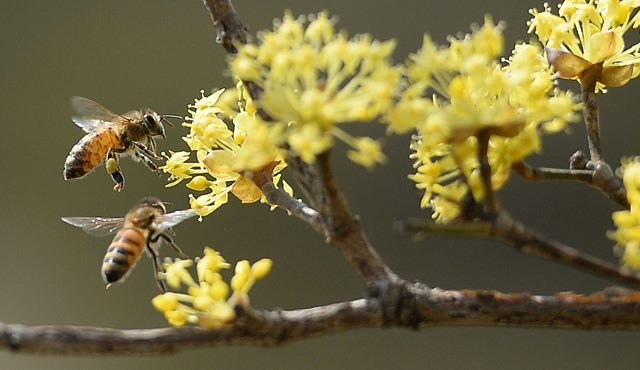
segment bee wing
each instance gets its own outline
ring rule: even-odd
[[[62,217],[62,221],[71,225],[81,228],[88,233],[95,236],[104,236],[113,234],[123,226],[124,222],[124,218],[87,217]]]
[[[185,220],[190,218],[196,216],[196,212],[190,209],[186,210],[176,211],[162,215],[156,218],[154,222],[154,228],[158,231],[163,231],[169,229]]]
[[[125,118],[112,112],[95,101],[83,97],[75,96],[71,98],[71,105],[75,112],[74,116],[72,116],[72,121],[87,133],[94,132],[100,129],[108,127],[115,121],[125,119]]]

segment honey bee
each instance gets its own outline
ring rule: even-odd
[[[159,278],[159,273],[163,272],[158,252],[162,240],[166,241],[182,258],[188,258],[174,242],[169,234],[172,234],[172,227],[197,214],[192,210],[183,210],[167,213],[165,205],[160,199],[153,197],[146,197],[139,202],[122,218],[88,217],[62,217],[63,221],[71,225],[82,228],[85,232],[97,236],[116,234],[108,248],[103,260],[101,270],[102,277],[107,284],[107,290],[114,283],[124,278],[131,270],[145,249],[152,259],[154,270],[154,275],[159,288],[166,293],[166,286],[163,280]]]
[[[166,138],[163,122],[169,123],[165,118],[181,118],[173,115],[161,115],[149,109],[141,110],[135,110],[119,115],[114,113],[97,103],[89,99],[81,97],[71,97],[71,104],[76,113],[72,118],[73,122],[85,131],[86,135],[72,148],[65,161],[63,174],[66,180],[81,178],[105,160],[107,170],[116,184],[113,189],[120,192],[124,186],[124,179],[118,164],[119,156],[131,155],[134,160],[143,162],[152,171],[156,173],[158,169],[153,160],[163,159],[156,152],[156,146],[155,137]]]

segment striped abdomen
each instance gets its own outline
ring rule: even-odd
[[[148,230],[131,227],[120,230],[117,234],[108,248],[104,258],[101,270],[103,278],[107,283],[112,283],[120,279],[135,265],[147,243]]]
[[[109,128],[103,130],[86,134],[71,150],[65,161],[64,168],[64,179],[70,179],[79,178],[83,176],[105,160],[107,154],[109,149],[121,147],[120,140],[116,132],[113,129]]]

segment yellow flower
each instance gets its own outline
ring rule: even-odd
[[[608,233],[608,237],[617,243],[616,250],[621,257],[621,263],[630,268],[640,271],[640,158],[625,158],[622,162],[622,172],[624,185],[627,192],[627,199],[630,205],[630,210],[617,211],[612,214],[612,218],[617,229]]]
[[[247,302],[247,298],[246,295],[256,281],[261,279],[269,273],[272,267],[272,261],[269,259],[261,259],[252,265],[246,260],[239,261],[236,265],[235,269],[235,273],[231,281],[231,287],[235,294],[229,299],[232,301],[239,304],[243,304]]]
[[[180,286],[180,284],[192,284],[193,280],[191,276],[187,270],[188,267],[192,266],[193,261],[189,260],[180,260],[173,262],[164,262],[165,270],[165,279],[170,288],[176,288]]]
[[[189,199],[190,207],[198,214],[200,222],[203,217],[208,215],[223,205],[227,203],[228,199],[228,194],[232,188],[231,186],[224,186],[223,182],[222,184],[217,184],[210,187],[211,192],[207,194],[201,195],[196,198],[191,194],[189,194]]]
[[[588,2],[571,0],[566,0],[559,8],[559,16],[552,14],[548,4],[545,4],[543,12],[533,8],[530,12],[533,17],[529,22],[529,32],[535,32],[539,39],[547,48],[547,57],[562,78],[577,79],[582,83],[584,78],[596,78],[596,92],[605,88],[625,85],[630,79],[636,77],[639,72],[637,67],[640,60],[640,42],[626,49],[624,40],[627,30],[640,27],[640,14],[637,10],[640,6],[640,2],[633,0],[592,0]],[[594,73],[587,73],[590,69]]]
[[[171,156],[166,156],[166,153],[161,153],[167,158],[166,165],[158,167],[165,172],[170,174],[169,180],[170,182],[165,186],[168,187],[175,186],[183,180],[191,178],[193,174],[205,173],[206,171],[202,169],[202,165],[195,163],[189,163],[185,162],[189,159],[189,153],[182,151],[176,152],[170,151]]]
[[[291,133],[288,137],[288,142],[291,147],[305,162],[312,163],[314,162],[317,155],[329,149],[332,143],[331,136],[321,131],[320,127],[313,125],[303,125]]]
[[[204,250],[204,255],[197,263],[197,273],[201,280],[207,282],[211,284],[216,279],[212,275],[216,275],[220,269],[225,269],[230,266],[219,253],[212,248],[206,246]]]
[[[348,39],[345,32],[335,33],[333,23],[325,12],[315,16],[308,16],[309,22],[306,26],[303,21],[286,14],[282,20],[276,23],[274,31],[261,34],[259,45],[249,44],[242,47],[231,63],[232,70],[241,80],[254,82],[262,88],[259,100],[254,103],[274,120],[279,123],[277,137],[282,138],[278,144],[288,143],[291,151],[311,164],[317,155],[330,147],[332,130],[339,123],[371,121],[389,108],[401,74],[401,70],[391,64],[390,57],[395,45],[393,41],[381,42],[375,41],[367,34]],[[359,161],[368,165],[370,161]]]
[[[157,296],[152,299],[152,305],[159,311],[163,312],[175,310],[178,306],[179,302],[178,298],[175,293],[168,292]]]
[[[236,273],[232,279],[231,284],[234,290],[234,295],[229,297],[229,286],[222,278],[219,271],[230,266],[219,253],[212,248],[204,247],[204,257],[197,259],[197,283],[186,269],[192,265],[191,261],[177,260],[173,262],[169,261],[164,264],[167,274],[166,279],[172,289],[179,289],[183,284],[186,288],[186,293],[168,292],[157,296],[152,299],[152,305],[159,311],[163,313],[169,324],[175,327],[181,327],[190,322],[204,328],[216,328],[221,327],[235,320],[235,306],[241,304],[248,305],[248,298],[247,294],[254,282],[266,276],[270,270],[273,263],[268,259],[263,259],[251,265],[246,261],[240,261],[236,267]]]
[[[425,37],[422,49],[409,58],[407,70],[410,84],[400,96],[399,102],[387,117],[392,132],[404,132],[414,127],[419,135],[413,137],[411,147],[417,173],[409,177],[425,192],[420,206],[432,208],[436,221],[446,222],[460,216],[462,202],[466,202],[468,193],[479,203],[484,200],[486,190],[479,169],[479,138],[488,139],[487,159],[491,168],[491,190],[499,190],[510,177],[511,164],[540,149],[540,134],[560,131],[576,118],[577,105],[571,94],[557,90],[551,73],[539,47],[528,44],[517,44],[505,64],[500,63],[500,53],[504,50],[500,27],[487,18],[484,25],[463,38],[451,38],[449,47],[437,48],[429,37]]]
[[[385,157],[378,142],[368,137],[358,137],[360,138],[355,138],[354,143],[355,150],[350,150],[347,154],[349,159],[367,168],[370,168],[379,163],[384,163]]]
[[[229,193],[233,194],[244,203],[254,202],[264,198],[262,192],[250,179],[252,173],[267,168],[273,168],[272,177],[287,166],[283,159],[284,154],[280,146],[283,142],[282,134],[285,124],[269,124],[260,119],[251,100],[244,91],[243,85],[239,84],[236,92],[232,94],[227,90],[221,89],[208,96],[202,95],[190,108],[191,117],[183,124],[191,130],[183,139],[196,154],[196,162],[188,163],[190,153],[184,151],[173,153],[167,159],[167,164],[160,168],[171,174],[169,186],[173,186],[186,179],[191,179],[186,185],[189,189],[207,193],[199,195],[189,195],[190,206],[199,215],[199,219],[210,214],[227,202]],[[226,122],[233,122],[233,130],[228,126]],[[229,101],[236,98],[235,106]],[[280,165],[269,167],[273,162]]]

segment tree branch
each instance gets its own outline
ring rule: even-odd
[[[246,28],[239,18],[230,0],[203,0],[206,7],[210,14],[214,26],[216,30],[216,42],[222,45],[228,53],[234,54],[238,51],[233,44],[235,40],[242,44],[247,43],[247,32]]]
[[[598,76],[601,74],[603,66],[601,62],[586,69],[580,79],[581,89],[581,96],[583,104],[583,116],[587,134],[590,156],[590,160],[594,162],[603,160],[600,139],[600,133],[599,114],[595,91]]]
[[[626,191],[621,180],[616,176],[610,166],[604,161],[585,163],[583,168],[573,168],[569,169],[547,168],[542,167],[538,168],[532,167],[521,161],[513,164],[512,169],[523,178],[530,181],[553,180],[565,180],[583,182],[588,184],[604,193],[609,199],[623,207],[629,209],[630,206],[626,196]],[[577,152],[572,157],[572,163],[576,163],[581,162],[575,158],[581,156],[581,152]],[[593,167],[587,170],[586,166]]]
[[[441,234],[450,235],[454,233],[458,236],[493,237],[500,239],[511,245],[524,254],[534,255],[600,276],[636,288],[640,288],[640,275],[632,271],[618,266],[547,237],[514,220],[504,211],[500,211],[494,221],[485,221],[465,222],[440,225],[429,221],[414,219],[398,222],[395,229],[401,232],[414,234],[416,239],[421,239],[427,236]]]
[[[192,348],[237,345],[277,346],[315,336],[362,328],[391,327],[421,328],[449,326],[492,326],[624,330],[640,330],[640,293],[612,289],[586,296],[569,293],[561,293],[551,296],[540,296],[523,293],[505,294],[494,291],[475,291],[471,290],[453,291],[429,288],[421,284],[410,284],[403,282],[393,287],[397,294],[390,295],[393,299],[368,298],[305,309],[286,311],[256,311],[249,309],[239,309],[237,323],[219,329],[209,330],[195,328],[123,330],[93,327],[57,326],[30,326],[0,323],[0,348],[21,352],[42,352],[58,354],[115,354],[119,355],[169,353]]]
[[[325,234],[325,230],[320,213],[306,204],[301,200],[293,197],[288,194],[281,188],[276,187],[273,181],[273,169],[277,166],[278,162],[272,162],[259,171],[255,171],[247,174],[255,184],[259,187],[269,203],[284,209],[291,214],[310,225],[317,233]]]
[[[295,176],[313,207],[321,214],[328,242],[335,244],[342,252],[345,257],[369,285],[379,280],[396,279],[395,275],[384,263],[373,247],[369,244],[356,219],[350,212],[343,196],[338,187],[330,165],[329,151],[317,156],[317,163],[310,166],[297,157],[287,161]]]
[[[626,269],[621,268],[614,264],[580,251],[574,248],[549,238],[512,219],[506,212],[500,212],[492,227],[491,236],[502,239],[523,253],[537,256],[554,261],[594,274],[640,289],[640,275]]]

